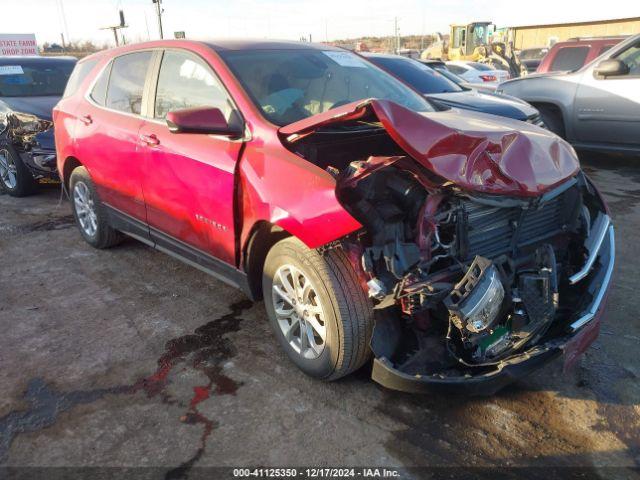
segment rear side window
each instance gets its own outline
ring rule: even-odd
[[[560,48],[557,52],[555,57],[552,62],[550,70],[553,71],[573,71],[578,69],[583,66],[589,51],[588,45],[583,47],[570,47]]]
[[[69,97],[75,94],[78,90],[80,86],[90,72],[91,72],[98,62],[98,59],[89,60],[79,63],[77,63],[67,82],[63,95],[63,99]]]
[[[151,51],[145,51],[128,54],[118,57],[113,61],[106,99],[106,107],[127,113],[140,114],[141,110],[143,93],[146,76],[152,55]]]
[[[104,106],[106,102],[106,96],[108,83],[111,70],[111,62],[101,73],[94,86],[90,94],[93,101],[102,106]]]
[[[488,65],[476,62],[471,62],[470,65],[471,66],[476,70],[483,71],[489,71],[494,70],[493,67],[489,66]]]
[[[450,70],[452,72],[458,75],[462,75],[462,74],[466,73],[467,69],[463,67],[456,65],[447,65],[446,68]]]
[[[155,104],[155,118],[164,119],[169,111],[198,107],[214,107],[219,108],[228,120],[231,110],[231,105],[225,90],[211,70],[203,61],[191,55],[182,52],[166,51],[163,56],[158,80]]]
[[[438,72],[416,61],[399,57],[395,58],[379,57],[369,57],[370,61],[395,75],[413,87],[421,93],[425,94],[442,93],[458,92],[463,90],[458,85],[448,79]]]

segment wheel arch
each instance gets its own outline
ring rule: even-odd
[[[555,115],[557,115],[561,124],[563,133],[564,133],[563,137],[566,138],[568,132],[565,112],[563,107],[557,103],[549,101],[530,101],[529,103],[534,107],[540,111],[545,109],[552,112]]]
[[[65,159],[62,170],[61,175],[61,180],[63,185],[67,192],[69,191],[69,183],[72,172],[78,167],[83,166],[83,165],[77,157],[70,156]]]
[[[262,299],[262,275],[265,260],[270,249],[278,242],[293,235],[281,227],[270,222],[263,220],[254,224],[242,250],[242,266],[247,275],[250,291],[253,298],[256,300]]]

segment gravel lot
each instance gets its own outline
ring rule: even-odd
[[[601,335],[576,369],[563,376],[560,361],[489,399],[407,395],[386,390],[369,381],[369,366],[342,381],[326,384],[305,377],[288,362],[270,332],[263,306],[249,302],[243,294],[188,266],[132,240],[108,251],[96,251],[83,242],[74,225],[68,202],[59,203],[59,189],[52,185],[36,196],[23,199],[0,196],[0,466],[154,466],[157,477],[184,478],[201,466],[310,465],[484,467],[525,466],[584,467],[589,476],[627,479],[640,464],[640,332],[638,283],[640,264],[640,165],[631,161],[595,157],[585,160],[585,167],[609,201],[616,226],[618,257],[614,285]],[[511,471],[535,479],[538,470],[524,469]],[[406,476],[418,478],[424,474],[417,471]]]

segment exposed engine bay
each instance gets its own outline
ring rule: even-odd
[[[586,282],[578,283],[570,280],[582,269],[589,254],[587,241],[606,215],[605,208],[587,178],[579,172],[538,196],[493,195],[470,191],[440,178],[409,155],[377,124],[355,123],[338,127],[326,127],[292,145],[295,152],[329,171],[336,179],[336,195],[347,211],[363,225],[362,230],[344,239],[337,248],[347,248],[360,263],[354,266],[362,275],[365,288],[374,305],[377,317],[371,345],[375,356],[394,372],[417,378],[469,378],[499,369],[511,359],[549,340],[566,334],[579,306],[589,304],[594,293]]]

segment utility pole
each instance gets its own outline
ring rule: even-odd
[[[394,25],[395,45],[395,54],[399,54],[400,48],[400,38],[399,34],[398,17],[394,17]]]
[[[161,2],[163,0],[152,0],[156,7],[158,21],[158,25],[160,37],[160,40],[164,38],[163,34],[162,17],[163,9],[162,11]]]
[[[68,27],[64,6],[63,0],[58,0],[57,4],[59,8],[59,12],[61,17],[64,29],[65,36],[68,42],[70,42],[70,37]]]
[[[120,24],[101,28],[101,30],[111,30],[114,35],[114,39],[116,47],[120,45],[118,34],[118,30],[129,27],[126,24],[123,10],[120,10],[119,13]],[[126,43],[123,35],[123,43],[127,44]]]

